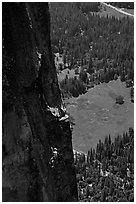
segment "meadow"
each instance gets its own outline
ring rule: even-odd
[[[117,81],[110,81],[109,83],[105,83],[98,85],[93,88],[89,89],[87,93],[79,96],[77,99],[73,97],[68,100],[67,107],[68,112],[74,120],[75,124],[73,127],[73,145],[74,149],[81,151],[85,153],[91,148],[95,148],[97,143],[98,143],[99,139],[104,140],[105,136],[110,134],[113,140],[117,134],[121,134],[126,131],[127,131],[129,127],[134,127],[134,104],[130,100],[130,88],[126,88],[125,83],[122,83],[119,78]],[[115,100],[117,95],[123,95],[125,103],[121,105],[117,104]]]

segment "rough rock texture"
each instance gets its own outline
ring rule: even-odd
[[[10,110],[11,114],[18,116],[16,104],[20,104],[25,115],[21,120],[22,122],[25,116],[26,120],[29,124],[29,133],[26,137],[26,133],[19,133],[11,138],[11,147],[8,152],[9,143],[3,142],[3,201],[77,201],[77,189],[73,156],[72,145],[72,136],[70,128],[69,120],[66,116],[66,111],[62,102],[57,79],[56,71],[52,56],[50,42],[50,22],[48,4],[46,3],[3,3],[3,42],[6,53],[11,62],[10,67],[10,72],[7,76],[11,91],[15,99],[13,106],[13,110]],[[11,137],[14,128],[8,132],[8,137]],[[38,59],[37,53],[41,53],[41,59]],[[25,125],[20,125],[22,131]],[[3,131],[3,138],[5,138],[5,131]],[[17,148],[13,151],[14,144]]]

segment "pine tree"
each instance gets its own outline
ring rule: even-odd
[[[89,74],[92,74],[94,72],[92,59],[91,56],[89,60],[89,65],[88,70],[87,70]]]

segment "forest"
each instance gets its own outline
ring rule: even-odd
[[[90,7],[85,3],[50,3],[51,21],[51,32],[52,48],[53,52],[58,52],[63,54],[64,68],[66,63],[70,64],[69,65],[69,69],[75,69],[75,73],[77,67],[81,67],[81,79],[85,77],[85,72],[89,73],[90,75],[89,79],[91,83],[90,86],[93,86],[93,84],[97,84],[105,82],[107,83],[111,80],[116,79],[120,76],[122,82],[124,81],[131,86],[133,85],[134,77],[134,19],[127,17],[121,18],[119,19],[115,17],[104,17],[97,15],[97,11],[101,9],[101,5],[99,3],[95,3]],[[69,92],[74,95],[80,95],[78,90],[74,93],[77,86],[77,77],[74,82],[74,80],[68,80],[66,76],[66,78],[61,84],[62,91],[67,93]],[[84,86],[80,79],[80,82],[78,84],[82,85],[82,89],[84,94]],[[84,4],[87,6],[85,8]],[[86,80],[81,80],[84,82]]]
[[[82,3],[80,3],[80,8],[78,3],[50,3],[51,21],[51,34],[52,46],[54,49],[58,49],[59,53],[64,53],[64,58],[71,59],[71,67],[79,58],[83,64],[86,63],[83,56],[87,51],[90,55],[90,59],[94,58],[103,59],[105,64],[107,59],[114,60],[116,65],[122,63],[122,66],[125,66],[125,60],[133,61],[133,53],[134,25],[134,21],[128,17],[120,19],[116,19],[115,17],[109,18],[101,17],[96,14],[92,14],[91,10],[90,8],[90,12],[86,11],[82,12]],[[86,5],[87,9],[89,7]]]
[[[112,143],[110,135],[105,137],[105,141],[103,143],[100,139],[96,149],[89,149],[87,156],[82,153],[75,153],[75,162],[77,178],[78,188],[79,201],[89,202],[134,202],[134,132],[133,128],[129,128],[129,132],[124,132],[122,136],[118,135]]]

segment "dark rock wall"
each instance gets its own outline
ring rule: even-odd
[[[8,71],[13,73],[6,75],[10,86],[9,87],[13,96],[14,100],[12,104],[13,108],[13,113],[18,117],[16,110],[18,109],[17,103],[21,105],[24,114],[20,120],[19,129],[15,127],[10,131],[8,135],[10,143],[12,147],[16,146],[15,150],[7,151],[9,146],[9,142],[4,142],[6,132],[3,130],[3,201],[33,201],[77,201],[77,189],[72,147],[72,137],[69,120],[67,116],[66,111],[62,102],[54,63],[52,57],[50,42],[50,19],[48,5],[47,3],[3,3],[3,48],[12,62],[11,67]],[[41,65],[37,68],[37,63],[38,59],[37,52],[41,53]],[[15,129],[21,130],[18,134],[14,134]],[[21,122],[25,119],[27,119],[25,123]],[[4,120],[3,128],[4,128],[6,124]],[[7,125],[6,129],[7,133],[9,129]],[[23,126],[27,123],[27,128]],[[25,131],[28,127],[29,131]]]

